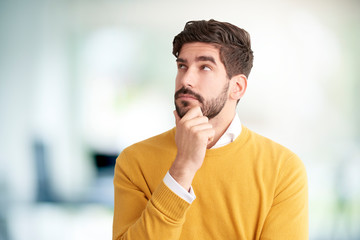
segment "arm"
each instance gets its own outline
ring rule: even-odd
[[[137,239],[178,239],[180,235],[186,212],[190,205],[167,188],[162,181],[153,193],[149,200],[143,191],[133,183],[134,179],[131,175],[133,172],[131,168],[130,159],[127,158],[126,152],[124,152],[118,157],[115,169],[114,185],[115,191],[114,216],[113,229],[113,240],[128,239],[126,240]]]
[[[284,162],[279,174],[277,182],[278,182],[272,206],[265,221],[261,237],[262,240],[268,240],[273,239],[279,240],[284,239],[303,240],[308,239],[308,189],[306,171],[304,165],[298,157],[294,155],[293,157]]]
[[[115,193],[113,233],[113,239],[155,239],[159,240],[164,239],[179,239],[185,218],[186,211],[191,205],[173,192],[172,192],[162,181],[152,195],[150,199],[147,199],[144,192],[131,180],[141,176],[131,176],[132,170],[124,151],[119,157],[116,164],[114,181]],[[177,155],[169,171],[173,178],[183,187],[188,191],[194,176],[197,171],[201,166],[205,155],[207,144],[213,137],[214,131],[209,123],[207,118],[202,116],[200,106],[189,110],[181,120],[175,112],[176,124],[176,134],[175,139],[178,150]]]

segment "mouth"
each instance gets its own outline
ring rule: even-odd
[[[195,100],[198,101],[198,99],[194,96],[190,94],[179,94],[176,99],[178,99],[184,101],[189,101],[193,100],[191,101]]]

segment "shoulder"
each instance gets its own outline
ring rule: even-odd
[[[247,144],[252,151],[254,151],[254,154],[262,156],[264,161],[274,164],[278,165],[279,168],[299,168],[304,169],[304,166],[298,155],[288,148],[278,143],[247,128],[243,127],[246,132],[247,130]]]
[[[175,128],[174,128],[167,131],[157,135],[144,140],[131,145],[123,150],[125,152],[131,153],[132,152],[137,152],[140,150],[156,150],[160,148],[163,149],[168,149],[174,147],[175,147]]]
[[[124,149],[120,154],[116,160],[114,182],[118,183],[127,181],[140,188],[150,196],[165,174],[174,158],[175,158],[176,150],[174,136],[174,129],[168,131],[152,137],[134,144]]]
[[[247,131],[247,143],[251,145],[253,147],[259,150],[273,152],[273,153],[277,153],[291,157],[291,156],[295,155],[291,150],[275,141],[269,138],[259,134],[243,126],[243,130]]]
[[[174,139],[175,133],[175,128],[174,128],[155,136],[149,138],[131,145],[125,148],[120,154],[117,160],[117,164],[124,164],[132,162],[132,163],[146,161],[153,158],[166,155],[173,154],[176,150],[175,137]]]
[[[257,171],[261,172],[261,175],[270,182],[274,181],[277,186],[277,191],[284,189],[294,183],[300,183],[298,184],[305,187],[307,180],[306,168],[299,156],[295,153],[286,147],[268,138],[247,129],[248,133],[247,140],[247,145]]]

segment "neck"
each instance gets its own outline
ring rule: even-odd
[[[212,119],[209,120],[209,121],[212,125],[215,131],[215,135],[213,141],[212,141],[207,145],[207,149],[209,149],[214,146],[221,137],[226,131],[230,125],[235,115],[235,111],[231,112],[233,113],[223,114],[219,113],[219,115],[218,115]]]

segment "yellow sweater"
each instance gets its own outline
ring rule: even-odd
[[[114,182],[115,195],[113,231],[113,239],[144,240],[186,240],[261,239],[265,240],[272,239],[281,240],[308,239],[308,195],[306,171],[302,162],[295,154],[278,144],[249,130],[243,126],[240,136],[233,142],[221,148],[207,150],[204,162],[194,179],[192,184],[196,197],[192,205],[186,202],[170,190],[162,181],[173,161],[177,151],[174,139],[175,128],[162,134],[133,145],[127,148],[121,153],[116,162]]]

